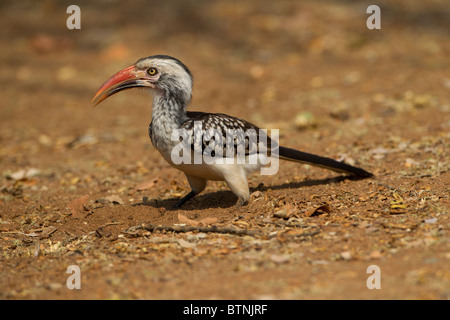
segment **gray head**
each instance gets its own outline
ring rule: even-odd
[[[156,95],[160,95],[167,99],[172,99],[185,106],[190,102],[192,94],[193,78],[191,72],[182,62],[175,58],[164,55],[155,55],[139,59],[135,64],[118,72],[102,85],[94,97],[93,101],[96,105],[108,97],[120,91],[131,88],[138,87],[144,87],[149,89]]]

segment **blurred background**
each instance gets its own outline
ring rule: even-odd
[[[448,298],[448,258],[439,258],[444,249],[423,250],[446,232],[443,212],[448,208],[450,102],[450,8],[448,0],[400,0],[392,1],[326,0],[230,1],[208,0],[120,1],[0,0],[0,245],[5,264],[0,265],[1,298],[70,296],[61,277],[75,256],[82,267],[91,270],[86,298],[224,297],[255,298],[255,294],[270,298],[339,297],[374,297],[354,279],[365,269],[346,260],[388,259],[391,285],[387,297]],[[146,131],[151,120],[151,100],[145,90],[129,90],[113,96],[94,109],[90,102],[96,91],[109,77],[143,57],[158,54],[172,55],[188,65],[194,76],[193,111],[220,112],[247,119],[262,128],[280,128],[280,142],[284,145],[342,160],[360,166],[376,175],[373,180],[338,184],[327,180],[333,173],[284,162],[277,177],[250,177],[249,187],[255,188],[262,182],[274,189],[264,189],[264,200],[249,205],[248,223],[259,223],[261,213],[271,217],[273,209],[290,201],[304,211],[325,201],[336,209],[328,215],[304,219],[327,230],[310,242],[298,242],[289,247],[274,241],[272,254],[299,252],[303,255],[273,262],[258,243],[247,245],[260,255],[260,262],[239,256],[242,238],[227,238],[238,252],[215,253],[219,243],[209,245],[206,256],[196,256],[176,245],[165,251],[143,238],[134,239],[153,254],[130,250],[128,239],[117,237],[125,228],[145,222],[177,224],[176,212],[163,210],[190,189],[181,173],[169,167],[151,145]],[[223,221],[234,221],[234,197],[223,184],[213,183],[186,207],[191,219],[207,215]],[[366,8],[374,3],[381,8],[381,30],[368,30]],[[81,8],[81,30],[68,30],[66,8],[74,4]],[[389,215],[394,191],[402,190],[407,205],[403,215]],[[85,205],[93,211],[78,217],[68,210],[74,200],[91,198]],[[420,243],[398,259],[390,253],[406,245],[413,239]],[[119,282],[129,261],[138,271],[127,278],[127,286]],[[316,276],[316,266],[308,261],[320,261],[320,268],[328,268],[328,279]],[[53,226],[37,245],[29,235]],[[135,206],[144,196],[164,204]],[[172,260],[189,264],[185,269],[169,267]],[[422,268],[416,273],[406,273],[412,261]],[[211,265],[191,269],[211,257]],[[418,256],[433,254],[422,266]],[[340,229],[326,229],[331,218]],[[259,282],[262,276],[272,277],[272,282]],[[355,228],[362,221],[373,228]],[[382,219],[393,228],[375,224]],[[148,273],[148,260],[157,266]],[[37,255],[43,260],[20,260]],[[248,280],[242,286],[237,274]],[[143,191],[136,187],[149,180]],[[123,296],[113,295],[120,286]],[[422,223],[424,217],[431,219],[430,225]],[[284,270],[290,270],[291,278],[285,278]],[[99,230],[108,225],[109,234]],[[225,277],[216,279],[216,270]],[[247,264],[256,268],[247,272]],[[51,281],[54,287],[42,286]],[[203,283],[204,291],[197,290]]]
[[[195,82],[192,110],[229,113],[250,120],[261,126],[292,129],[313,127],[329,120],[345,121],[349,118],[369,120],[376,115],[403,108],[408,99],[421,103],[437,103],[449,89],[449,7],[447,1],[378,1],[381,11],[381,30],[368,30],[366,26],[368,1],[213,1],[207,0],[169,1],[76,1],[81,10],[81,30],[68,30],[66,26],[68,1],[4,1],[0,5],[1,76],[2,96],[0,103],[1,165],[10,160],[31,162],[36,152],[70,144],[78,138],[101,131],[105,140],[136,138],[147,139],[145,131],[150,119],[150,108],[147,95],[143,91],[134,90],[116,96],[93,110],[90,105],[90,99],[101,84],[115,72],[143,57],[155,54],[173,55],[182,61],[193,71]],[[293,143],[298,144],[305,139],[299,133]]]

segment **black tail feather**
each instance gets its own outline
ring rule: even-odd
[[[373,174],[363,169],[341,162],[328,158],[288,148],[279,146],[279,157],[285,160],[304,163],[328,169],[336,172],[345,173],[353,176],[359,178],[367,178],[373,176]]]

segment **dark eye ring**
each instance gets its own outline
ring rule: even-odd
[[[158,70],[156,68],[152,67],[148,69],[147,72],[150,76],[153,76],[157,74],[158,72]]]

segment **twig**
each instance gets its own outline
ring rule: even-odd
[[[146,225],[130,227],[123,231],[125,233],[129,235],[137,235],[137,230],[146,230],[151,232],[158,231],[165,231],[181,233],[190,232],[216,233],[239,235],[262,236],[267,236],[266,234],[258,230],[249,230],[241,228],[230,226],[221,227],[217,226],[210,226],[206,227],[204,226],[182,225],[156,225],[148,224]]]
[[[236,227],[232,226],[208,226],[178,225],[156,225],[148,224],[146,225],[130,227],[123,231],[125,233],[129,235],[137,236],[137,230],[146,230],[151,232],[158,231],[165,231],[181,233],[182,232],[194,232],[213,233],[217,233],[237,235],[241,236],[245,235],[252,236],[258,236],[268,238],[272,238],[277,236],[278,232],[273,232],[269,233],[258,230],[250,230]],[[312,236],[320,232],[317,230],[307,233],[305,233],[301,236]]]
[[[297,222],[298,220],[294,218],[294,219],[285,220],[281,219],[278,219],[274,221],[257,221],[258,226],[274,225],[278,227],[303,228],[301,229],[318,228],[320,227],[316,224],[305,224]]]
[[[230,226],[220,227],[215,225],[206,227],[202,226],[182,225],[153,225],[150,224],[143,226],[144,229],[151,232],[158,231],[181,232],[191,232],[193,231],[207,233],[218,233],[240,235],[261,236],[265,236],[265,234],[258,230],[251,230]]]
[[[107,223],[103,225],[101,225],[96,229],[99,229],[107,227],[113,225],[117,225],[122,223],[118,222],[110,222],[112,223]]]

